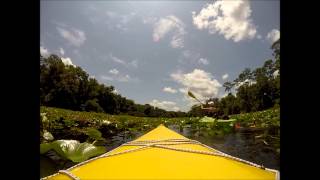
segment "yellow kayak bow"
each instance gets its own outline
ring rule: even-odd
[[[169,129],[161,125],[135,140],[124,144],[115,149],[95,158],[89,160],[76,165],[66,170],[59,171],[59,172],[42,179],[53,180],[119,180],[140,179],[145,180],[156,179],[160,180],[165,179],[194,179],[205,179],[209,180],[217,179],[258,180],[272,180],[279,179],[279,172],[276,170],[265,168],[253,163],[226,154],[193,140],[187,138]]]

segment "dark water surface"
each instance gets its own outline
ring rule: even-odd
[[[247,133],[233,132],[229,134],[218,136],[213,134],[209,131],[204,130],[199,132],[200,131],[195,131],[189,127],[185,127],[181,130],[178,126],[173,125],[168,127],[188,138],[196,140],[211,147],[228,154],[234,156],[244,159],[269,168],[280,170],[280,158],[276,151],[269,146],[264,144],[260,141],[257,141],[255,136],[259,135],[253,132]],[[142,132],[134,132],[129,133],[128,131],[125,133],[123,132],[111,137],[107,139],[106,148],[108,152],[124,143],[136,139],[150,130],[146,130]],[[63,166],[57,164],[49,158],[45,156],[41,155],[40,160],[40,176],[43,177],[50,175],[58,171]]]

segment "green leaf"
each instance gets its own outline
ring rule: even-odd
[[[218,119],[217,122],[233,122],[237,120],[235,119],[223,120],[224,119]]]
[[[95,146],[87,142],[81,143],[79,141],[73,140],[57,140],[53,142],[52,143],[52,148],[62,157],[66,159],[68,159],[74,162],[81,162],[87,160],[92,157],[95,156],[105,153],[106,151],[105,147],[101,146]]]
[[[97,139],[95,140],[101,139],[102,135],[102,134],[99,130],[92,128],[87,128],[86,132],[86,136],[87,134],[90,138]]]
[[[52,149],[51,143],[43,143],[41,144],[40,145],[40,154],[44,154],[50,150]]]
[[[209,117],[206,116],[202,118],[198,121],[201,122],[206,122],[213,123],[217,120],[216,119]]]

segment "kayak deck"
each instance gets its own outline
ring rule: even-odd
[[[61,172],[45,178],[50,180],[61,179],[75,179],[77,178],[82,180],[87,179],[89,180],[98,179],[178,179],[256,179],[267,180],[276,179],[277,174],[275,170],[265,169],[259,168],[229,157],[220,156],[222,152],[215,150],[196,141],[191,140],[161,125],[137,139],[121,146],[105,154],[74,166],[70,168],[65,172]]]

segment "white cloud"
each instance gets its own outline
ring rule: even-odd
[[[181,88],[179,88],[179,91],[184,94],[186,94],[188,92],[187,89]]]
[[[197,15],[196,12],[192,12],[193,24],[199,29],[207,29],[210,34],[218,33],[224,36],[227,40],[231,39],[236,42],[246,39],[251,39],[255,37],[257,32],[255,25],[252,23],[252,19],[250,18],[252,9],[251,11],[249,0],[224,1],[216,1],[211,4],[207,4]]]
[[[153,99],[149,104],[155,107],[157,107],[165,110],[172,111],[179,111],[180,109],[181,108],[177,107],[175,102],[169,101],[160,101],[156,99]]]
[[[137,68],[138,66],[138,61],[136,60],[134,60],[128,63],[124,60],[112,55],[113,54],[109,54],[110,59],[115,62],[120,64],[128,68],[131,67]]]
[[[138,67],[138,61],[136,60],[134,60],[130,62],[129,61],[128,65],[136,68]]]
[[[190,50],[185,50],[182,52],[183,56],[183,57],[188,58],[190,58],[192,56],[192,52],[191,54]]]
[[[80,56],[79,50],[75,49],[74,48],[73,52],[76,56]]]
[[[73,63],[72,64],[71,58],[67,57],[66,58],[62,57],[61,58],[62,62],[66,65],[70,65],[76,67]]]
[[[111,75],[113,76],[102,75],[101,78],[102,80],[113,81],[126,82],[128,82],[133,79],[127,74],[128,75],[123,75],[119,74],[121,75]]]
[[[59,51],[61,55],[64,55],[65,53],[63,48],[60,48]]]
[[[127,75],[121,76],[118,77],[118,81],[123,82],[127,82],[132,79],[131,78],[127,73]]]
[[[112,81],[125,82],[139,82],[139,79],[134,77],[134,78],[129,75],[130,74],[125,74],[121,73],[116,69],[111,69],[110,71],[109,69],[109,74],[112,74],[110,75],[102,75],[101,74],[100,79],[108,81]]]
[[[177,92],[177,90],[170,87],[167,87],[163,88],[163,90],[164,92],[173,93],[173,94]]]
[[[225,80],[230,76],[228,74],[224,74],[222,77],[223,80]]]
[[[79,47],[85,42],[86,38],[86,37],[85,33],[81,30],[74,28],[70,28],[66,29],[61,27],[57,27],[57,29],[60,35],[70,43],[75,46]]]
[[[114,56],[111,54],[109,55],[112,60],[117,63],[125,65],[127,63],[125,61],[119,58]]]
[[[171,109],[174,111],[180,111],[180,108],[176,106]]]
[[[191,64],[195,65],[201,63],[206,63],[205,60],[201,60],[200,61],[201,57],[200,53],[194,51],[188,50],[183,50],[181,54],[178,59],[178,62],[184,64]]]
[[[107,76],[105,75],[103,75],[99,77],[103,80],[112,81],[115,79],[113,77]]]
[[[157,20],[157,18],[153,17],[143,17],[142,20],[143,24],[154,24]]]
[[[131,21],[136,15],[136,13],[132,12],[128,14],[121,14],[111,11],[107,11],[99,17],[94,16],[90,18],[92,20],[90,20],[93,24],[102,23],[106,24],[108,29],[113,30],[127,31],[129,26],[130,25],[128,25]]]
[[[219,88],[223,86],[215,79],[213,77],[211,74],[200,69],[194,69],[192,72],[184,74],[180,72],[174,73],[171,74],[171,78],[175,81],[182,85],[183,87],[179,89],[180,92],[184,94],[187,99],[190,103],[189,105],[196,103],[197,103],[194,99],[187,97],[187,91],[190,90],[196,97],[202,101],[212,97],[216,97],[218,95],[219,89]]]
[[[200,63],[198,64],[202,64],[207,65],[209,64],[209,61],[205,58],[200,58],[198,62]]]
[[[174,37],[173,37],[170,43],[171,47],[174,48],[183,48],[184,47],[183,43],[184,45],[184,40],[182,38]]]
[[[112,69],[108,71],[110,72],[109,73],[116,75],[120,72],[116,69]]]
[[[184,46],[184,37],[183,37],[186,33],[185,29],[184,28],[185,26],[183,22],[175,16],[171,15],[164,18],[160,18],[159,20],[154,23],[154,19],[152,20],[146,21],[146,23],[150,23],[149,22],[153,23],[153,41],[157,42],[159,41],[166,36],[169,32],[173,32],[173,35],[171,39],[170,44],[172,48],[183,48]]]
[[[50,54],[48,50],[49,49],[47,49],[42,46],[40,46],[40,54],[44,57],[48,57]]]
[[[270,43],[274,43],[276,41],[280,38],[280,31],[276,29],[272,29],[267,35],[266,38]]]
[[[116,13],[112,11],[106,11],[106,13],[107,17],[112,18],[116,17]]]

